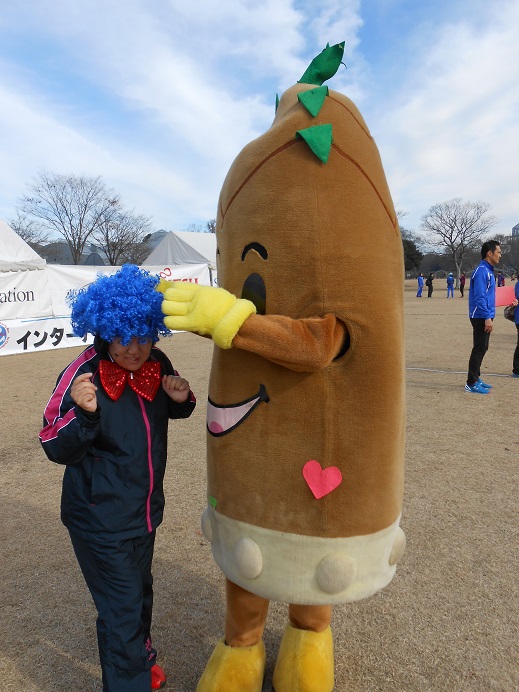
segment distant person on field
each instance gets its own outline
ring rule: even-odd
[[[505,277],[501,272],[498,273],[497,285],[498,287],[502,287],[505,286]]]
[[[465,391],[480,394],[488,394],[492,386],[480,380],[480,368],[484,357],[488,349],[490,334],[493,328],[493,319],[495,315],[495,299],[496,283],[493,268],[499,264],[501,256],[501,250],[499,242],[494,240],[484,242],[481,251],[482,260],[471,276],[469,295],[469,315],[473,330],[473,346],[469,361],[467,381],[465,385]]]
[[[454,285],[455,281],[452,273],[449,273],[448,277],[447,278],[447,298],[452,297],[450,298],[454,298]]]
[[[465,273],[461,273],[461,275],[459,281],[459,285],[460,297],[464,298],[464,290],[466,281],[466,277]]]
[[[423,275],[421,272],[417,278],[418,286],[416,297],[421,298],[424,284],[424,280]]]
[[[425,280],[425,284],[428,288],[428,293],[427,297],[430,298],[432,297],[433,289],[433,283],[434,277],[433,273],[430,273],[426,281]]]

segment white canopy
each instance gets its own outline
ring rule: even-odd
[[[0,271],[5,272],[43,269],[46,265],[46,261],[42,258],[4,221],[0,218]]]
[[[194,264],[206,263],[212,268],[216,268],[216,236],[212,233],[189,232],[183,231],[176,232],[170,231],[164,237],[143,263],[143,265],[158,265],[162,264],[169,265]]]

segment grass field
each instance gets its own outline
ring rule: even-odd
[[[495,387],[487,397],[463,392],[472,336],[465,297],[447,300],[442,280],[436,280],[433,299],[415,299],[415,281],[406,282],[407,447],[403,527],[407,536],[407,551],[390,586],[369,600],[335,608],[333,622],[336,656],[336,690],[340,692],[519,691],[518,620],[518,423],[519,381],[510,377],[517,332],[499,308],[482,374]],[[66,350],[0,357],[1,399],[0,475],[1,521],[0,602],[0,691],[84,692],[101,689],[95,632],[95,613],[58,514],[62,469],[46,460],[37,440],[42,413],[59,371],[80,351]],[[198,524],[205,502],[205,403],[212,345],[209,341],[181,333],[161,345],[198,395],[199,405],[191,419],[170,425],[170,460],[166,480],[167,509],[164,524],[159,530],[155,562],[154,643],[170,676],[167,690],[192,692],[224,625],[223,580]],[[286,606],[272,603],[265,638],[269,659],[264,689],[270,690],[273,667],[286,617]]]

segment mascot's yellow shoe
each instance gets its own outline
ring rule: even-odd
[[[297,629],[289,625],[284,632],[273,677],[273,685],[275,692],[331,692],[334,687],[334,658],[332,633],[330,627],[319,633]]]
[[[265,647],[262,640],[252,647],[231,647],[225,644],[224,638],[217,644],[209,660],[202,676],[196,688],[196,692],[261,692],[265,668]]]

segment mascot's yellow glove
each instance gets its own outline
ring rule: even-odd
[[[231,349],[232,341],[242,325],[249,316],[256,312],[256,307],[251,301],[244,299],[238,299],[225,289],[198,285],[190,282],[174,282],[167,287],[163,284],[157,288],[165,295],[161,310],[168,316],[163,320],[168,329],[195,332],[202,335],[210,335],[216,345],[224,349]]]

